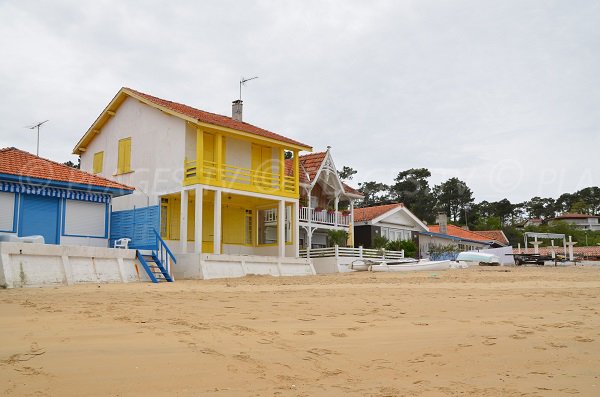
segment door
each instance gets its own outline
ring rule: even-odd
[[[18,236],[42,235],[46,244],[59,244],[59,208],[60,198],[23,194],[20,209],[19,229]]]

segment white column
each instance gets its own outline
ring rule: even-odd
[[[353,248],[354,246],[355,239],[354,232],[354,200],[351,200],[350,203],[350,218],[351,216],[350,222],[350,226],[351,230],[348,231],[351,233],[351,239],[350,243]]]
[[[200,185],[195,188],[195,236],[194,249],[195,253],[202,253],[202,245],[203,223],[203,189]]]
[[[188,207],[188,203],[189,193],[186,189],[181,191],[180,208],[180,236],[181,252],[186,254],[187,250],[187,235]]]
[[[294,217],[292,225],[294,234],[295,256],[297,259],[299,256],[299,236],[300,232],[299,221],[299,201],[294,202]]]
[[[285,257],[285,200],[279,200],[278,205],[278,257]]]
[[[213,233],[214,237],[213,252],[216,256],[221,254],[221,194],[221,190],[215,190],[214,199],[214,229]]]
[[[574,252],[573,248],[576,243],[577,245],[577,242],[573,242],[572,240],[572,236],[569,236],[569,240],[567,244],[568,248],[569,257],[569,261],[573,262],[574,260]]]

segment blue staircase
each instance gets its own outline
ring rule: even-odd
[[[166,282],[174,282],[171,272],[171,264],[176,263],[176,259],[158,232],[154,228],[154,232],[156,239],[156,244],[151,246],[142,246],[136,247],[136,256],[153,283]]]

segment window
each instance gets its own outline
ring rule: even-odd
[[[252,210],[245,210],[245,244],[248,245],[252,245],[253,243],[253,221]]]
[[[99,152],[95,153],[93,159],[93,173],[96,174],[102,173],[103,169],[103,150]]]
[[[15,194],[6,192],[0,192],[0,231],[10,232],[14,232],[14,220],[15,198]]]
[[[273,244],[277,243],[277,208],[271,208],[267,209],[257,210],[258,243],[259,244]]]
[[[131,137],[119,140],[118,151],[118,157],[117,174],[121,174],[126,173],[131,171]]]
[[[288,244],[292,242],[293,235],[292,222],[292,207],[290,206],[286,206],[285,209],[285,240]]]
[[[102,203],[89,202],[85,201],[67,200],[65,207],[65,217],[64,234],[67,235],[91,237],[105,237],[106,233],[106,204]]]

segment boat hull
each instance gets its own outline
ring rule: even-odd
[[[383,263],[371,266],[370,270],[374,272],[395,272],[418,271],[430,271],[445,270],[449,269],[451,265],[451,261],[447,260],[442,261],[430,261],[406,264],[394,264],[392,265]]]

